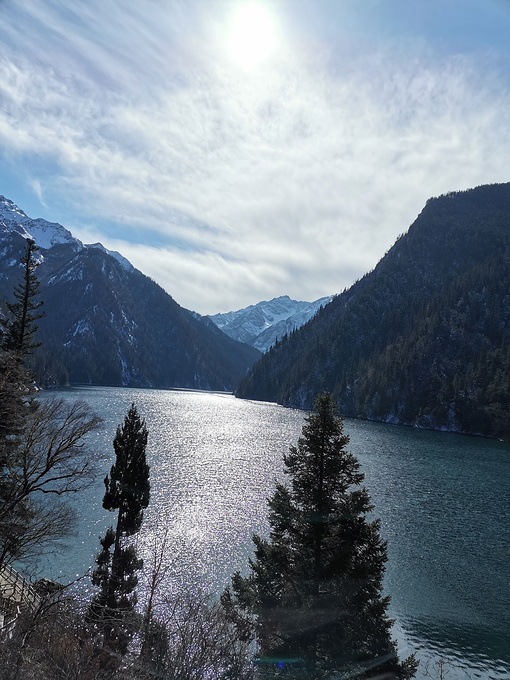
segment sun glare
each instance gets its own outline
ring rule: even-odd
[[[249,67],[257,65],[269,57],[275,48],[275,27],[273,18],[268,10],[258,2],[250,2],[239,8],[232,21],[228,45],[231,56],[240,66]]]

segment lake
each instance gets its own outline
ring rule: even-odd
[[[422,678],[427,664],[432,677],[438,677],[437,664],[442,657],[450,662],[450,678],[510,678],[510,444],[447,433],[440,433],[347,419],[344,427],[350,438],[350,449],[360,461],[388,549],[385,588],[392,598],[389,615],[396,619],[395,632],[402,657],[415,650],[422,662],[417,678]],[[181,581],[200,581],[213,593],[221,592],[235,570],[246,571],[253,533],[267,533],[266,498],[272,494],[275,479],[283,479],[282,456],[300,435],[305,413],[271,404],[239,400],[228,394],[175,390],[170,391],[93,387],[83,387],[42,394],[84,399],[105,419],[104,428],[91,437],[90,445],[99,455],[105,453],[97,483],[76,500],[77,531],[72,550],[41,565],[45,575],[64,581],[86,572],[99,548],[98,537],[115,518],[102,508],[103,479],[114,460],[112,443],[115,432],[133,400],[150,431],[147,455],[151,470],[151,501],[146,513],[138,547],[148,561],[153,543],[161,544],[165,529],[169,527],[169,590]]]

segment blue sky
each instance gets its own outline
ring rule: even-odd
[[[62,223],[84,242],[101,241],[106,247],[117,250],[166,289],[181,305],[205,314],[227,311],[283,294],[307,301],[338,292],[374,267],[400,234],[406,231],[429,197],[486,183],[510,181],[510,0],[235,0],[0,0],[0,192],[18,204],[28,215]]]

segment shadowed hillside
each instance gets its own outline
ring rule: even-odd
[[[346,415],[405,424],[509,438],[510,348],[510,184],[484,186],[431,199],[405,235],[401,236],[375,269],[338,296],[304,327],[285,338],[257,363],[238,388],[237,396],[273,401],[292,406],[310,407],[317,392],[326,388],[332,391]]]
[[[39,320],[38,340],[42,342],[42,347],[34,352],[35,368],[46,384],[64,384],[68,382],[147,387],[180,387],[231,391],[260,354],[258,350],[233,340],[223,333],[208,318],[197,319],[196,315],[181,307],[160,286],[136,269],[118,253],[109,252],[99,244],[84,245],[61,225],[29,218],[8,199],[0,196],[0,301],[11,301],[14,288],[21,278],[20,259],[25,250],[27,237],[32,237],[38,246],[36,275],[40,281],[40,296],[44,303],[45,317]]]

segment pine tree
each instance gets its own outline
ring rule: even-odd
[[[284,461],[291,485],[278,484],[269,504],[270,540],[254,536],[255,556],[250,562],[250,575],[246,577],[236,574],[232,580],[233,596],[228,590],[222,600],[241,630],[247,619],[252,621],[258,647],[259,677],[326,678],[341,677],[362,678],[389,673],[400,679],[414,676],[415,664],[412,657],[400,664],[391,635],[392,622],[387,615],[389,597],[382,596],[382,581],[387,557],[386,546],[379,533],[379,520],[369,521],[366,516],[373,510],[367,490],[361,486],[363,479],[358,460],[345,449],[350,439],[343,432],[343,423],[335,414],[335,404],[327,392],[317,398],[314,413],[307,417],[297,447],[291,447]]]
[[[7,304],[8,309],[13,318],[8,324],[3,343],[4,349],[17,351],[24,357],[34,348],[41,344],[34,342],[33,337],[38,328],[35,322],[45,314],[37,311],[43,304],[42,300],[37,300],[40,285],[35,272],[38,262],[34,259],[38,248],[32,239],[27,239],[26,250],[20,261],[23,268],[23,278],[21,283],[14,288],[14,295],[16,302]]]
[[[19,437],[30,409],[35,407],[29,397],[33,391],[32,377],[18,353],[0,348],[0,467],[9,463],[14,452],[20,443]]]
[[[137,628],[137,617],[135,612],[137,577],[136,572],[142,568],[143,561],[138,559],[135,546],[125,544],[124,539],[137,533],[141,527],[144,509],[148,506],[150,494],[149,469],[145,453],[148,435],[145,421],[141,421],[134,404],[131,405],[122,427],[118,427],[113,444],[117,459],[104,481],[106,489],[102,506],[109,511],[118,510],[116,528],[111,527],[100,541],[102,548],[96,560],[97,567],[92,576],[93,584],[99,587],[100,591],[91,604],[88,618],[96,625],[103,637],[103,646],[116,653],[125,654],[132,637]]]
[[[39,283],[34,273],[37,263],[34,258],[34,254],[38,249],[33,240],[27,239],[25,254],[19,259],[23,267],[23,281],[14,288],[13,294],[17,302],[13,303],[6,303],[12,319],[4,323],[4,328],[0,330],[2,337],[0,348],[0,502],[2,498],[2,489],[4,485],[5,466],[12,464],[12,454],[20,443],[18,438],[28,413],[37,406],[35,402],[29,400],[28,396],[34,391],[33,376],[25,365],[25,359],[29,349],[39,345],[31,340],[36,331],[35,320],[42,317],[41,313],[33,314],[44,302],[34,300],[38,293]]]

